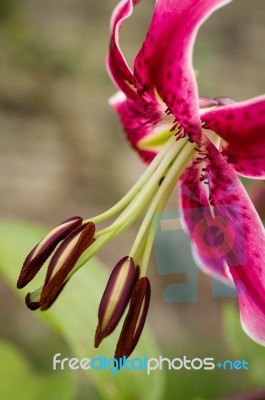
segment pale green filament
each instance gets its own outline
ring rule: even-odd
[[[115,205],[105,212],[95,217],[84,220],[83,223],[90,221],[96,223],[104,221],[112,217],[117,214],[116,219],[109,226],[95,233],[95,242],[82,254],[77,263],[67,277],[67,280],[85,263],[101,249],[105,244],[128,228],[131,225],[147,210],[130,252],[129,256],[133,257],[136,265],[140,262],[141,277],[146,274],[147,267],[153,245],[155,235],[153,221],[155,214],[163,210],[178,180],[196,153],[195,148],[195,144],[192,144],[185,138],[179,140],[173,135],[161,149],[142,176],[124,197]]]
[[[144,267],[143,272],[145,273],[153,242],[153,234],[150,229],[155,212],[163,209],[179,178],[187,166],[195,155],[195,145],[188,142],[186,138],[177,142],[173,142],[164,157],[160,157],[160,163],[155,170],[150,178],[142,188],[131,201],[124,211],[120,215],[110,226],[100,231],[96,235],[96,240],[81,257],[69,276],[76,272],[83,264],[95,254],[109,241],[128,228],[144,211],[148,203],[149,206],[129,255],[136,258],[137,263],[141,258],[141,252],[143,256]],[[142,244],[146,241],[146,245]]]
[[[121,200],[108,210],[103,213],[91,218],[84,220],[84,222],[92,222],[97,223],[105,220],[111,217],[117,213],[127,205],[141,189],[144,185],[146,181],[150,178],[159,165],[160,163],[167,154],[167,153],[174,143],[176,143],[176,139],[173,135],[159,152],[148,167],[140,178],[124,197]]]
[[[135,254],[144,236],[146,231],[150,226],[154,215],[161,202],[166,203],[175,186],[177,181],[180,177],[185,169],[187,165],[192,159],[195,153],[195,145],[193,145],[188,142],[178,158],[176,160],[169,171],[159,188],[150,205],[139,230],[134,243],[130,252],[129,256],[134,257]]]
[[[186,142],[181,141],[177,142],[175,141],[172,145],[167,154],[161,162],[161,163],[142,189],[142,190],[138,192],[124,212],[118,217],[116,221],[107,228],[100,231],[95,234],[95,238],[99,237],[106,233],[119,229],[119,233],[123,231],[135,221],[144,210],[153,197],[157,191],[159,187],[159,183],[161,179],[163,179],[164,175],[174,160],[178,155],[182,153],[185,143]]]

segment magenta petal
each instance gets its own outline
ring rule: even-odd
[[[181,185],[181,199],[185,221],[194,244],[201,258],[212,271],[217,272],[220,266],[228,268],[237,290],[242,324],[246,333],[256,341],[265,344],[265,237],[264,228],[254,207],[231,165],[229,165],[214,146],[208,141],[207,146],[207,158],[205,162],[206,170],[203,177],[209,184],[210,199],[208,203],[202,183],[199,179],[200,171],[195,169],[199,166],[195,165],[186,171],[182,178]],[[209,250],[210,258],[206,256]]]
[[[199,142],[201,136],[198,91],[195,75],[192,64],[192,54],[194,41],[199,27],[204,21],[213,11],[229,2],[231,0],[184,0],[180,1],[172,0],[157,0],[153,17],[147,36],[142,47],[135,60],[135,76],[142,85],[142,89],[152,94],[155,87],[159,94],[166,104],[171,112],[182,126],[193,141]]]
[[[157,153],[157,150],[152,150],[142,149],[139,145],[140,140],[149,135],[160,123],[165,115],[159,109],[158,104],[151,100],[148,102],[147,100],[140,97],[136,100],[128,98],[120,92],[119,92],[110,99],[110,103],[119,116],[128,140],[133,148],[137,151],[143,160],[148,164],[150,163]]]
[[[218,236],[214,230],[215,225],[212,216],[210,206],[206,192],[206,186],[200,179],[202,171],[195,158],[193,163],[190,167],[186,169],[179,182],[179,200],[184,224],[187,231],[191,237],[196,253],[196,257],[199,261],[199,266],[207,273],[226,280],[228,278],[224,260],[214,245],[214,241],[210,241],[211,237],[208,239],[207,234],[217,238]]]
[[[256,341],[265,345],[265,231],[261,221],[243,186],[237,177],[231,165],[228,164],[213,145],[209,145],[208,152],[209,163],[208,165],[211,199],[212,204],[222,218],[226,220],[229,228],[225,230],[230,237],[228,243],[231,245],[224,257],[235,284],[238,296],[242,324],[246,333]]]
[[[112,15],[110,30],[111,30],[111,37],[108,55],[107,56],[107,66],[109,73],[117,87],[123,91],[128,97],[136,97],[138,96],[134,87],[136,86],[135,82],[135,78],[132,73],[123,55],[119,45],[119,32],[122,24],[126,19],[130,17],[133,11],[133,7],[139,0],[122,0],[117,6],[114,11]]]
[[[203,114],[202,119],[209,129],[213,130],[223,139],[228,143],[223,146],[223,153],[228,162],[232,164],[236,171],[241,175],[248,177],[265,178],[265,96],[261,96],[245,102],[232,104],[222,107],[213,109]]]

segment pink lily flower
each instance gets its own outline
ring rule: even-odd
[[[119,31],[122,24],[132,13],[137,0],[122,0],[114,11],[111,23],[111,39],[108,57],[108,70],[119,91],[111,100],[112,105],[119,115],[130,143],[148,165],[144,173],[124,197],[108,210],[96,216],[85,219],[78,216],[67,219],[54,229],[30,252],[23,265],[17,286],[21,289],[30,282],[51,256],[43,286],[26,296],[26,304],[32,310],[50,308],[74,273],[80,268],[107,243],[123,232],[137,220],[141,218],[141,224],[130,250],[122,253],[109,278],[99,306],[95,342],[95,348],[117,328],[119,322],[128,308],[115,352],[117,358],[130,356],[137,344],[144,326],[150,302],[151,289],[147,274],[147,268],[154,240],[154,217],[163,210],[175,186],[179,183],[180,202],[186,227],[205,270],[235,285],[238,296],[242,325],[248,335],[261,344],[265,344],[265,241],[264,228],[237,174],[249,177],[262,179],[265,175],[265,96],[239,103],[225,97],[199,97],[195,74],[192,65],[192,48],[199,26],[213,11],[229,2],[229,0],[157,0],[154,13],[147,36],[134,62],[134,72],[129,68],[119,46]],[[97,229],[96,225],[116,216],[105,228]]]
[[[147,164],[158,158],[161,152],[165,152],[162,162],[166,158],[171,161],[171,167],[164,172],[163,179],[167,179],[174,166],[178,166],[179,173],[172,178],[173,185],[178,177],[180,202],[186,227],[205,270],[235,284],[238,296],[242,326],[245,331],[252,339],[261,344],[265,345],[265,242],[264,227],[255,209],[237,175],[259,179],[265,179],[265,95],[243,102],[237,102],[225,97],[208,98],[199,96],[195,74],[192,64],[192,51],[197,32],[202,23],[217,9],[229,3],[232,0],[156,0],[154,14],[145,40],[134,61],[133,72],[129,67],[119,46],[119,32],[122,24],[132,13],[137,0],[122,0],[113,13],[111,24],[111,41],[107,61],[110,74],[119,91],[109,102],[119,115],[129,142]],[[203,235],[206,231],[212,233],[215,246],[209,245]],[[171,141],[171,146],[164,150]],[[176,151],[172,150],[175,145]]]

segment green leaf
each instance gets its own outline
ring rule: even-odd
[[[244,359],[249,362],[248,376],[252,384],[254,383],[259,384],[264,386],[264,368],[265,352],[265,348],[260,345],[256,343],[246,335],[241,326],[240,321],[239,313],[237,309],[234,304],[228,303],[223,306],[223,319],[224,333],[226,341],[229,346],[232,353],[239,359]]]
[[[73,351],[74,357],[81,358],[92,358],[102,356],[108,358],[113,356],[121,326],[118,326],[115,332],[103,342],[99,349],[95,349],[93,345],[94,335],[97,324],[97,312],[99,303],[109,276],[109,271],[98,261],[94,258],[75,274],[51,309],[45,312],[35,311],[36,315],[41,317],[46,321],[64,337]],[[110,370],[90,370],[86,372],[104,399],[126,400],[135,399],[154,400],[162,398],[164,383],[164,371],[156,371],[152,376],[152,384],[150,384],[150,378],[145,371],[129,370],[131,371],[122,370],[113,376]],[[46,233],[42,228],[23,223],[1,223],[0,228],[0,270],[10,284],[14,289],[23,260],[31,249]],[[157,357],[160,353],[149,330],[146,326],[137,348],[131,357]],[[16,292],[24,298],[27,291],[36,289],[43,281],[37,276],[34,280],[34,289],[31,285],[28,290]]]
[[[74,398],[75,393],[74,386],[74,382],[71,375],[68,371],[64,374],[61,372],[56,375],[52,373],[43,375],[37,374],[35,372],[22,353],[15,347],[9,343],[4,341],[0,341],[0,374],[1,378],[0,383],[0,394],[2,399],[23,400],[45,400],[49,397],[49,400],[58,400],[58,392],[60,395],[60,400],[70,400]]]

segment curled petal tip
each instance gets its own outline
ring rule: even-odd
[[[64,239],[81,224],[83,219],[79,216],[75,216],[68,219],[64,221],[44,237],[33,249],[28,255],[25,260],[22,267],[19,278],[17,282],[17,288],[20,289],[24,287],[33,279],[40,269],[44,263],[49,257],[61,240],[62,241]]]
[[[104,338],[114,331],[119,322],[130,299],[134,285],[139,275],[139,267],[135,268],[133,259],[129,257],[123,257],[116,265],[111,274],[107,284],[99,307],[98,316],[98,326],[95,337],[95,346],[97,347]]]
[[[118,359],[124,356],[129,357],[135,348],[138,342],[144,326],[149,306],[150,300],[151,289],[150,288],[150,283],[147,277],[141,277],[137,282],[133,290],[129,307],[129,310],[125,319],[119,339],[117,345],[115,354],[115,358]]]

